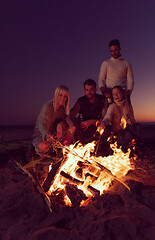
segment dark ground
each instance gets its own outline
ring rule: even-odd
[[[38,191],[28,176],[15,164],[14,159],[24,165],[26,162],[26,151],[29,145],[30,141],[4,142],[0,144],[0,190],[0,240],[44,240],[42,239],[50,240],[60,239],[63,240],[103,240],[151,240],[155,240],[155,147],[155,140],[154,136],[147,135],[143,136],[137,146],[137,150],[138,157],[134,162],[135,170],[129,171],[123,180],[131,188],[131,193],[121,184],[114,180],[111,188],[101,196],[95,199],[85,207],[75,207],[61,206],[56,211],[50,212],[42,196]],[[150,133],[154,132],[149,128]]]

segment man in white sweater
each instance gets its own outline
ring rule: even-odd
[[[134,85],[134,79],[131,64],[126,60],[122,58],[120,51],[121,51],[120,44],[119,40],[115,39],[110,41],[109,45],[110,53],[112,57],[110,59],[103,61],[102,65],[101,66],[99,77],[99,87],[102,93],[103,94],[108,98],[112,97],[111,96],[111,89],[116,86],[121,86],[125,91],[130,100],[130,98]]]

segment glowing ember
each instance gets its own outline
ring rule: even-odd
[[[74,145],[70,145],[67,149],[65,147],[63,150],[63,155],[66,160],[59,170],[55,177],[54,181],[48,193],[49,194],[53,193],[57,190],[66,189],[70,182],[73,189],[67,189],[73,192],[76,190],[74,186],[76,186],[77,190],[82,192],[88,199],[93,196],[98,195],[102,195],[103,191],[108,189],[112,179],[113,179],[115,175],[119,179],[125,175],[131,167],[129,157],[130,151],[123,153],[121,149],[117,149],[116,144],[117,143],[110,145],[114,152],[113,155],[106,157],[97,157],[92,154],[94,152],[95,142],[93,142],[83,146],[80,143],[75,149]],[[71,203],[70,199],[65,194],[64,200],[66,204],[70,205]],[[83,201],[85,200],[81,201],[81,205],[85,202]]]

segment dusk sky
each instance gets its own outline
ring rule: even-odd
[[[0,7],[0,23],[1,35],[0,39],[1,65],[0,78],[1,82],[0,93],[0,125],[27,125],[34,124],[42,106],[46,101],[52,98],[56,87],[62,84],[69,87],[71,94],[71,107],[79,97],[83,95],[83,83],[86,79],[91,78],[95,80],[98,86],[98,78],[101,64],[105,59],[110,58],[108,44],[110,40],[116,38],[120,40],[122,57],[131,62],[134,74],[135,84],[133,92],[131,97],[136,119],[138,121],[155,121],[155,13],[155,0],[43,0],[1,0]]]

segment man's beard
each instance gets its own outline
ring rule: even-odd
[[[94,95],[90,94],[86,97],[88,97],[88,99],[92,99],[96,96]]]
[[[113,58],[117,59],[118,58],[122,55],[120,54],[121,55],[117,55],[115,56],[114,54]]]

